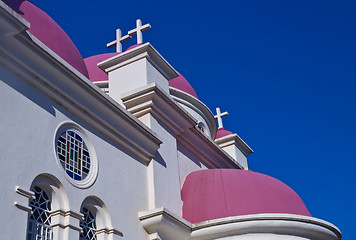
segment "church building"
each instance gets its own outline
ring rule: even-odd
[[[187,80],[171,66],[153,45],[142,40],[144,32],[152,27],[138,19],[135,28],[127,32],[116,29],[116,39],[109,39],[107,46],[116,48],[111,52],[83,59],[77,48],[65,32],[49,15],[28,0],[0,0],[0,147],[2,167],[0,171],[2,239],[31,240],[231,240],[257,239],[262,240],[334,240],[341,239],[341,232],[331,223],[312,217],[299,195],[285,184],[272,177],[251,171],[248,166],[248,157],[253,151],[238,135],[224,128],[222,118],[228,113],[219,108],[210,109],[201,101]],[[122,49],[123,41],[132,41],[131,48]]]

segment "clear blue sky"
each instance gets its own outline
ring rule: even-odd
[[[229,116],[224,118],[224,125],[227,129],[240,135],[255,151],[248,159],[252,170],[273,176],[289,185],[300,195],[313,216],[333,223],[342,230],[344,240],[356,240],[355,202],[356,192],[356,150],[355,146],[356,120],[356,67],[356,1],[333,1],[329,0],[311,1],[296,0],[292,1],[280,0],[261,1],[253,0],[238,1],[234,0],[206,1],[74,1],[65,0],[57,1],[33,0],[33,2],[52,16],[70,36],[84,57],[112,51],[105,48],[107,43],[114,40],[116,27],[126,32],[135,27],[135,20],[139,18],[152,25],[152,29],[144,33],[144,42],[148,41],[180,72],[188,79],[200,98],[212,111],[218,106],[224,111],[229,111]],[[132,39],[124,48],[135,43]]]

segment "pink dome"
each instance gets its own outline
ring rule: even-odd
[[[82,57],[78,50],[72,41],[60,26],[50,17],[44,12],[30,2],[25,0],[4,0],[4,2],[10,6],[14,10],[30,23],[30,28],[28,31],[32,34],[48,47],[71,65],[85,76],[88,77],[88,73],[86,68]]]
[[[188,175],[184,183],[181,193],[183,204],[183,218],[192,223],[233,216],[266,213],[284,213],[311,216],[308,210],[299,196],[288,186],[276,179],[266,175],[250,171],[233,169],[210,169],[194,172]]]
[[[191,95],[195,97],[195,98],[199,98],[198,97],[196,93],[192,87],[189,83],[183,76],[179,74],[179,76],[170,80],[169,82],[169,86],[173,87]]]
[[[224,128],[219,128],[217,131],[217,133],[215,139],[218,139],[225,136],[233,134],[233,133],[229,131]]]
[[[141,43],[133,45],[128,48],[127,49],[126,51],[130,50],[139,46],[143,44]]]
[[[98,63],[105,60],[110,58],[119,54],[121,53],[119,53],[113,52],[115,53],[108,53],[92,56],[85,59],[84,60],[89,76],[89,80],[93,82],[102,81],[107,81],[108,79],[108,75],[102,70],[98,67],[97,66]],[[143,44],[137,44],[128,48],[126,51],[137,47]]]
[[[98,63],[105,60],[110,58],[119,54],[120,53],[104,53],[106,54],[102,54],[89,57],[85,59],[84,60],[86,67],[88,71],[89,79],[90,80],[93,82],[100,81],[106,81],[108,80],[108,76],[107,73],[106,73],[98,67],[97,66]]]

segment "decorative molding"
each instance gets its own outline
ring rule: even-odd
[[[97,86],[107,94],[109,93],[109,82],[108,80],[106,81],[101,81],[93,82],[93,84],[95,84]]]
[[[15,192],[23,196],[28,198],[29,200],[33,200],[35,196],[34,192],[32,191],[25,190],[21,188],[18,186],[15,187]]]
[[[218,146],[215,142],[205,135],[198,130],[194,128],[195,129],[190,129],[177,137],[177,142],[186,148],[198,159],[205,165],[210,168],[234,168],[234,169],[238,168],[243,169],[243,167],[226,152]]]
[[[28,199],[26,204],[22,203],[21,203],[17,201],[14,202],[14,206],[15,206],[19,209],[24,211],[28,213],[31,213],[32,210],[31,207],[28,206],[28,202],[33,200],[35,196],[34,192],[20,188],[19,186],[15,186],[15,192],[20,195]]]
[[[331,240],[341,240],[341,233],[339,229],[331,223],[315,218],[306,216],[290,214],[285,214],[272,213],[268,214],[257,214],[229,217],[211,220],[199,223],[192,224],[192,239],[212,239],[208,237],[212,235],[222,238],[224,237],[242,235],[248,233],[258,233],[267,235],[270,234],[277,235],[279,234],[285,236],[286,240],[290,236],[294,237],[296,236],[308,239],[322,240],[326,239]]]
[[[149,42],[144,44],[143,44],[134,48],[117,55],[99,63],[97,66],[106,72],[109,72],[137,61],[141,59],[145,59],[149,62],[168,80],[169,80],[178,76],[177,72],[158,52]]]
[[[143,227],[150,236],[161,236],[163,240],[177,239],[196,240],[201,239],[210,240],[236,236],[241,236],[248,233],[263,234],[269,239],[272,233],[273,236],[280,235],[287,239],[293,239],[296,237],[301,237],[306,239],[325,240],[323,239],[336,240],[341,240],[341,234],[339,229],[332,224],[316,218],[305,216],[290,214],[258,214],[229,217],[211,220],[198,223],[192,224],[180,217],[175,215],[164,208],[160,208],[139,213],[139,218]]]
[[[123,103],[126,107],[128,111],[138,118],[146,114],[151,113],[153,117],[162,123],[162,124],[176,135],[178,135],[190,128],[194,128],[197,122],[189,113],[180,106],[166,93],[155,83],[152,83],[141,88],[130,91],[130,93],[124,95],[122,98]]]
[[[340,232],[340,230],[334,225],[326,221],[316,218],[308,216],[292,214],[280,213],[264,213],[260,214],[253,214],[237,216],[221,218],[219,219],[215,219],[198,223],[192,224],[192,229],[196,230],[213,226],[222,225],[230,223],[243,222],[249,221],[264,220],[285,220],[290,221],[310,223],[322,226],[327,228],[333,231]]]
[[[211,139],[215,139],[216,134],[217,130],[216,122],[213,114],[207,106],[202,102],[198,99],[178,89],[171,87],[169,87],[170,94],[173,99],[177,102],[190,108],[199,114],[206,122],[210,131]]]
[[[1,42],[0,47],[0,64],[2,64],[46,95],[53,101],[58,103],[78,117],[84,120],[89,124],[117,144],[121,145],[139,159],[145,162],[151,161],[161,142],[154,132],[130,114],[120,105],[71,66],[31,34],[26,32],[18,34],[16,36]],[[19,52],[23,53],[21,55],[17,54]]]
[[[24,204],[19,204],[19,203],[15,201],[14,204],[17,208],[26,212],[31,213],[32,209],[30,207],[26,206],[22,205]]]
[[[112,228],[101,228],[103,229],[96,230],[96,234],[103,234],[103,233],[108,235],[112,234],[120,236],[123,236],[123,233],[116,229]]]
[[[79,227],[75,226],[71,224],[64,224],[58,223],[56,224],[51,224],[51,227],[54,228],[58,227],[62,229],[70,228],[71,229],[76,231],[81,232],[82,229]]]
[[[154,233],[149,235],[149,240],[164,240],[157,234],[159,233]]]
[[[250,154],[253,153],[253,150],[236,134],[229,134],[231,135],[224,136],[215,140],[216,143],[222,148],[232,145],[235,145],[246,157]]]
[[[156,239],[169,240],[178,239],[180,240],[189,239],[191,234],[191,224],[187,221],[177,216],[171,212],[164,208],[159,208],[152,210],[148,211],[139,213],[139,218],[144,228],[149,235],[151,239],[155,240]]]
[[[51,213],[51,217],[57,216],[58,215],[62,217],[72,217],[76,219],[81,220],[83,219],[83,214],[69,210],[66,211],[66,210],[59,209],[59,210],[52,211]]]
[[[55,211],[51,212],[51,215],[52,219],[57,216],[61,217],[62,222],[53,223],[51,226],[54,227],[59,227],[63,229],[68,228],[72,229],[76,231],[81,232],[82,230],[81,228],[70,223],[69,224],[70,221],[62,219],[65,218],[71,217],[78,220],[78,224],[83,218],[83,214],[78,212],[76,212],[69,210],[64,210],[60,209]],[[105,234],[109,235],[112,234],[120,236],[124,236],[122,232],[114,228],[110,228],[106,227],[96,230],[97,235],[98,234]],[[62,223],[65,222],[66,224]]]
[[[1,32],[0,39],[1,40],[7,37],[11,37],[25,31],[30,28],[30,23],[27,21],[17,13],[10,7],[7,5],[2,1],[0,1],[0,25],[4,26],[3,27],[2,29],[6,29],[7,30]]]
[[[79,228],[79,223],[83,218],[83,214],[69,210],[57,209],[59,210],[52,211],[51,214],[52,222],[51,227],[53,228],[58,227],[62,229],[70,228],[71,229],[80,232],[81,230],[80,226]],[[79,221],[74,225],[71,219],[72,218]]]
[[[156,84],[152,83],[141,88],[131,91],[123,96],[122,100],[128,111],[138,118],[146,114],[151,113],[153,117],[162,122],[164,126],[172,131],[177,136],[177,141],[195,154],[195,156],[208,166],[212,167],[237,168],[244,168],[218,146],[214,141],[200,131],[196,129],[197,121],[172,98],[167,94]]]

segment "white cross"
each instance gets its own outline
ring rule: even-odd
[[[216,108],[216,112],[218,113],[214,116],[217,120],[218,118],[218,129],[223,128],[222,118],[223,116],[227,116],[228,114],[228,112],[225,112],[221,113],[220,108]]]
[[[130,39],[131,39],[131,37],[130,35],[126,35],[122,37],[122,34],[120,29],[117,29],[116,32],[116,40],[113,41],[107,44],[107,47],[110,48],[116,45],[116,52],[120,53],[121,51],[122,53],[122,43]]]
[[[151,25],[149,24],[144,24],[146,25],[142,26],[142,21],[139,19],[137,19],[136,22],[136,28],[128,32],[128,35],[132,36],[136,34],[137,34],[137,44],[141,44],[143,43],[142,32],[151,28]]]

